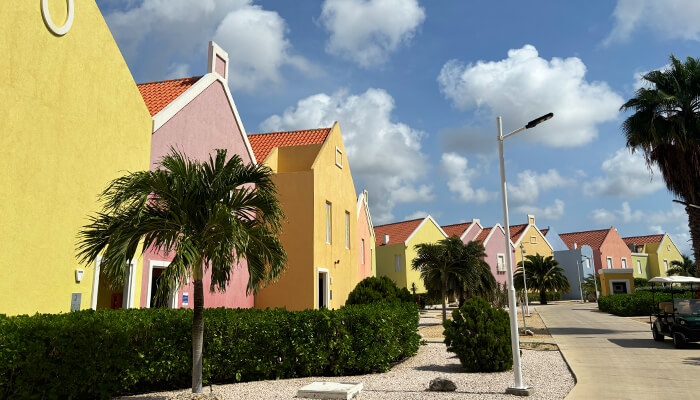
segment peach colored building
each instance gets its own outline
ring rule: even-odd
[[[229,156],[238,155],[246,164],[256,162],[239,115],[228,87],[228,54],[214,43],[209,42],[208,72],[204,76],[138,84],[138,88],[153,118],[153,130],[151,146],[151,169],[155,168],[157,162],[174,148],[197,160],[206,161],[215,149],[227,149]],[[246,289],[249,278],[246,261],[242,260],[238,265],[234,266],[231,280],[224,292],[205,292],[205,307],[251,308],[254,302],[253,296],[246,296]],[[144,263],[140,301],[141,307],[151,307],[160,275],[173,259],[174,254],[161,254],[153,250],[147,250],[144,254]],[[192,308],[193,286],[191,282],[171,294],[168,306],[174,308]],[[205,288],[210,287],[211,273],[206,270],[203,282]]]
[[[596,274],[599,274],[600,269],[631,268],[631,252],[624,240],[620,236],[614,226],[606,229],[578,232],[560,234],[559,236],[570,249],[575,249],[587,244],[593,251],[593,260]]]
[[[358,197],[357,207],[358,257],[358,281],[371,276],[376,276],[376,260],[375,253],[376,247],[374,229],[371,218],[368,202],[368,192],[364,189]]]

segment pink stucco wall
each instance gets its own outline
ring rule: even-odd
[[[228,149],[228,155],[238,154],[245,163],[252,162],[223,87],[217,80],[206,89],[152,135],[151,168],[155,169],[155,164],[174,147],[192,158],[202,161],[208,160],[214,149]],[[208,289],[211,281],[211,274],[206,272],[203,281],[205,292],[205,307],[252,308],[254,297],[245,295],[248,279],[247,264],[244,260],[236,266],[225,292],[210,293]],[[166,256],[148,249],[144,254],[144,262],[140,303],[143,308],[147,303],[148,287],[150,283],[149,274],[150,261],[172,261],[173,255]],[[179,289],[178,298],[178,307],[182,307],[183,293],[189,293],[189,304],[183,307],[193,308],[193,284],[189,284]]]
[[[615,228],[612,228],[603,242],[600,247],[600,251],[594,251],[594,255],[596,271],[597,274],[601,268],[607,268],[607,257],[612,257],[613,261],[613,268],[618,269],[622,268],[622,263],[621,259],[624,258],[627,260],[627,268],[631,268],[631,252]]]
[[[505,234],[500,228],[496,227],[495,229],[492,229],[492,234],[484,244],[486,256],[485,260],[490,267],[493,275],[497,282],[503,285],[507,284],[507,276],[506,272],[497,272],[497,256],[499,253],[505,255]],[[513,271],[515,271],[517,263],[515,256],[514,248],[510,244],[511,254],[511,258],[513,266]]]
[[[466,233],[463,239],[462,239],[464,243],[468,243],[473,240],[478,236],[482,229],[479,224],[473,223],[472,224]]]
[[[372,275],[371,244],[372,246],[373,241],[366,212],[363,204],[358,217],[358,240],[357,244],[358,248],[358,279],[361,280]],[[363,265],[362,242],[364,238],[364,263]]]

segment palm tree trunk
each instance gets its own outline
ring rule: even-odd
[[[695,207],[686,206],[686,211],[688,215],[689,219],[689,225],[690,233],[695,261],[696,268],[695,269],[695,276],[700,278],[700,267],[697,266],[700,265],[700,209],[694,208]]]
[[[203,331],[204,327],[203,314],[204,303],[202,275],[202,266],[200,261],[195,269],[194,292],[194,313],[192,327],[192,391],[194,393],[202,393],[202,364],[203,342]]]
[[[540,304],[545,305],[547,304],[547,299],[546,290],[540,290]],[[526,294],[527,296],[527,293]]]
[[[446,305],[447,289],[447,285],[446,280],[443,276],[442,283],[441,287],[442,286],[441,290],[442,294],[442,316],[443,324],[446,320]]]

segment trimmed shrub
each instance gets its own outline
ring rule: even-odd
[[[643,278],[634,278],[634,284],[635,290],[638,288],[649,286],[648,281],[647,279]]]
[[[405,288],[399,288],[389,277],[383,276],[381,277],[368,277],[359,282],[354,289],[350,292],[346,301],[346,305],[369,304],[380,302],[386,302],[390,303],[399,302],[415,302],[413,295]]]
[[[32,316],[0,317],[0,398],[85,399],[105,398],[132,393],[189,387],[191,380],[191,333],[192,309],[132,309],[128,310],[81,311],[55,315],[39,314]],[[282,309],[205,309],[203,377],[205,384],[315,376],[351,375],[386,371],[397,361],[416,354],[420,341],[417,331],[419,318],[416,304],[377,304],[344,307],[338,310],[312,310],[293,312]]]
[[[492,372],[505,371],[512,368],[512,352],[510,342],[510,325],[508,313],[502,309],[492,307],[487,301],[480,297],[475,297],[465,302],[461,308],[452,312],[453,319],[444,321],[444,342],[448,346],[447,350],[456,354],[464,368],[469,372]]]
[[[548,302],[553,301],[557,301],[561,300],[561,293],[559,292],[552,292],[548,291],[547,293],[546,291],[547,300]],[[539,302],[540,300],[540,293],[538,292],[529,292],[528,295],[528,302],[536,301]]]
[[[654,293],[652,298],[652,292],[648,291],[635,291],[635,293],[629,294],[617,294],[602,296],[598,299],[599,310],[620,316],[647,316],[653,311],[657,311],[652,307],[659,302],[671,301],[672,297],[670,293]],[[681,294],[675,294],[673,298],[691,298],[693,294],[689,292]]]

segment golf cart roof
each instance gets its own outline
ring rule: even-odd
[[[700,278],[681,276],[670,276],[666,277],[654,277],[647,282],[654,283],[670,283],[693,284],[700,284]]]

